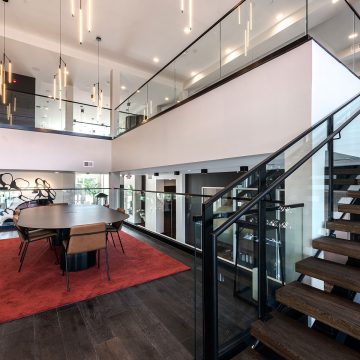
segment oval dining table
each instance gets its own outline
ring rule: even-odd
[[[108,224],[125,220],[130,216],[121,212],[99,205],[49,205],[23,209],[20,214],[18,221],[18,226],[33,229],[48,229],[57,230],[58,234],[56,245],[60,245],[64,239],[68,239],[71,227],[81,225],[89,225],[97,223],[104,223]],[[90,252],[72,255],[68,257],[68,265],[69,271],[79,271],[96,265],[96,251]],[[61,256],[61,268],[64,269],[64,256]]]

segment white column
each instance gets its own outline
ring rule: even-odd
[[[115,108],[120,104],[120,72],[116,69],[112,69],[110,72],[110,99],[111,117],[110,124],[111,128],[111,132],[110,133],[112,137],[116,136],[116,133],[118,125],[118,114],[116,110],[115,112]]]

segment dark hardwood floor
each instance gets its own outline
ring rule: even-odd
[[[146,242],[191,267],[192,270],[112,293],[0,325],[0,359],[9,360],[50,360],[135,359],[192,359],[201,352],[201,319],[200,315],[201,305],[201,282],[200,261],[197,262],[196,271],[198,281],[195,295],[194,268],[194,257],[171,246],[129,229],[124,230],[142,241]],[[254,308],[232,296],[230,280],[228,287],[222,284],[219,298],[220,342],[225,341],[232,334],[248,327],[252,320],[256,319],[256,313]],[[195,297],[198,318],[196,324],[194,307]],[[195,327],[198,341],[195,342]]]

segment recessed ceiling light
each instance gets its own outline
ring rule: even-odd
[[[153,60],[153,62],[158,63],[159,62],[159,58],[158,57],[154,57]]]
[[[140,93],[140,90],[135,91],[138,93]]]
[[[227,54],[227,55],[231,53],[233,50],[234,49],[228,48],[226,49],[225,50],[225,54]]]
[[[284,14],[282,13],[280,13],[276,15],[276,20],[279,21],[283,20],[284,18]]]
[[[340,0],[332,0],[333,5],[334,4],[338,2]]]
[[[126,86],[122,85],[121,88],[122,90],[126,90]]]
[[[354,38],[358,37],[358,33],[354,33],[350,34],[348,38],[350,39],[354,39]]]
[[[167,97],[166,96],[164,100],[166,101],[169,101],[169,98]]]
[[[184,33],[187,34],[189,34],[191,31],[189,27],[185,27],[184,29]]]

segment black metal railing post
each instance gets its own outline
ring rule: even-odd
[[[203,230],[202,235],[203,257],[203,265],[202,269],[203,287],[203,360],[213,360],[217,359],[218,349],[218,301],[217,297],[218,293],[217,288],[217,263],[216,236],[212,236],[213,228],[213,206],[206,207],[204,203],[202,206],[202,216]]]
[[[263,319],[266,315],[267,301],[267,286],[266,251],[266,204],[265,199],[261,199],[258,204],[258,313],[259,319]],[[266,187],[266,166],[264,166],[259,169],[258,188],[260,194]]]
[[[331,139],[328,143],[327,147],[328,153],[328,178],[329,176],[328,183],[328,221],[333,219],[334,209],[334,156],[333,139]],[[334,120],[333,116],[328,117],[327,126],[327,134],[328,136],[332,134],[334,130]]]

